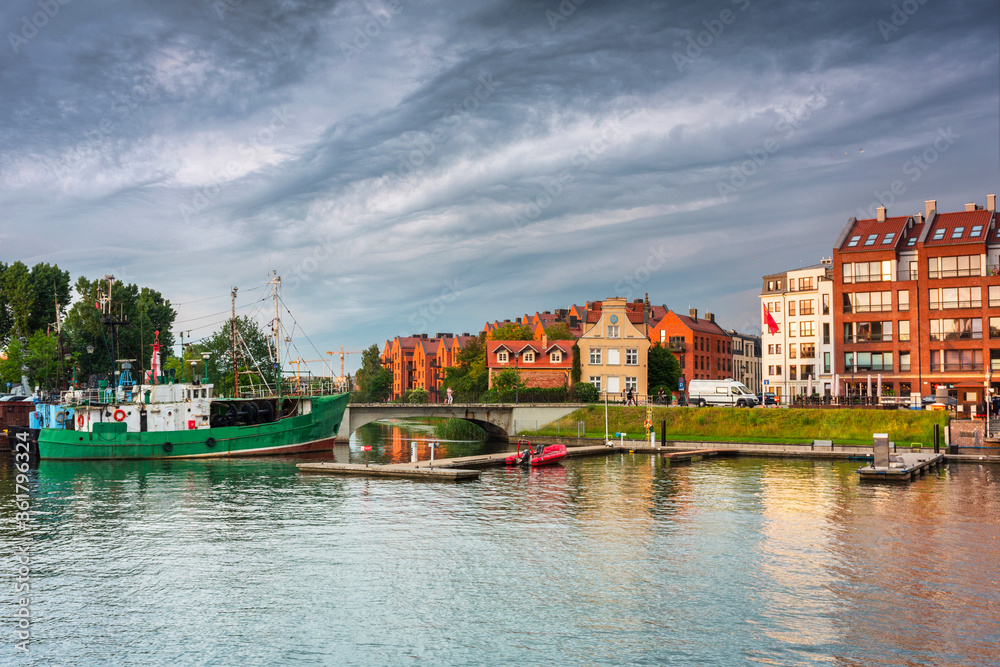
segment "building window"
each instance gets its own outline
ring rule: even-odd
[[[607,351],[607,365],[620,365],[621,361],[620,356],[620,349],[616,348],[608,348]]]
[[[796,335],[796,330],[794,326],[794,322],[790,323],[789,324],[789,328],[787,333],[788,337],[795,337]]]
[[[928,259],[929,278],[933,279],[940,278],[974,276],[981,276],[980,255],[964,256],[932,257]]]
[[[789,373],[788,380],[797,380],[797,367],[794,365],[789,365]]]
[[[592,365],[602,365],[602,348],[590,348],[590,353],[589,355],[590,359],[589,363]]]
[[[940,228],[936,230],[932,238],[932,240],[939,240],[943,239],[946,230],[944,228]]]
[[[793,359],[797,358],[797,347],[795,344],[791,344],[789,348],[788,353],[788,357],[789,359]]]
[[[772,344],[769,344],[768,347],[768,354],[774,354],[774,347],[776,347]],[[1000,318],[996,318],[999,320],[1000,320]]]
[[[523,352],[522,359],[524,363],[534,363],[535,359],[535,352],[530,350]]]
[[[773,365],[769,365],[768,368],[768,375],[769,375],[773,376],[775,373],[774,374],[775,366]]]
[[[798,285],[799,283],[799,290],[813,290],[813,277],[809,277],[805,277],[799,278]]]
[[[884,321],[882,322],[857,322],[844,324],[844,343],[850,343],[881,342],[892,342],[892,321]]]
[[[1000,307],[1000,285],[990,285],[988,288],[988,303],[989,307]]]
[[[824,373],[831,373],[831,352],[824,352]]]
[[[620,329],[619,325],[607,325],[607,338],[620,338]]]
[[[930,320],[930,340],[935,341],[966,339],[982,339],[982,320],[978,318],[951,318],[947,319]]]
[[[849,313],[878,312],[889,311],[892,309],[891,302],[891,292],[887,291],[881,292],[867,292],[843,293],[843,313]]]
[[[1000,338],[1000,317],[989,317],[989,338],[994,339]]]
[[[823,344],[830,344],[830,323],[823,323]]]
[[[597,390],[599,393],[602,387],[601,382],[601,376],[589,376],[589,383],[593,385]]]
[[[780,365],[776,365],[775,368],[775,375],[780,376],[782,375],[782,366]]]
[[[853,372],[864,371],[892,371],[892,352],[845,352],[845,370],[851,371],[853,366]]]
[[[638,349],[634,348],[626,348],[626,365],[634,366],[638,365]]]
[[[779,354],[779,356],[782,352],[781,348],[781,344],[776,344],[775,347],[776,354]]]
[[[1000,349],[990,349],[990,370],[995,372],[1000,370]]]
[[[939,309],[962,308],[981,308],[981,287],[935,288],[929,290],[929,309],[935,310]]]
[[[787,305],[787,312],[788,316],[796,316],[796,301],[789,301]]]
[[[851,237],[850,241],[848,242],[847,247],[853,247],[857,246],[857,245],[860,240],[861,236],[860,235],[856,235]]]
[[[878,237],[878,234],[870,234],[866,239],[864,245],[866,246],[870,246],[874,245]]]
[[[895,232],[891,232],[886,234],[883,240],[882,245],[891,245],[893,241],[895,236]]]
[[[799,302],[799,315],[805,316],[814,314],[814,300],[803,300]]]
[[[637,377],[633,377],[625,376],[625,390],[629,391],[638,392],[638,386]]]
[[[911,370],[910,359],[910,352],[901,352],[899,355],[899,372],[908,372]]]
[[[768,281],[768,291],[773,291],[774,289],[774,281]]]
[[[983,371],[983,359],[982,350],[931,350],[930,355],[931,366],[930,371],[935,372],[976,371]]]
[[[497,354],[497,359],[498,363],[508,363],[508,359],[509,359],[507,351],[498,351]]]
[[[952,239],[959,239],[963,236],[965,229],[964,225],[955,227],[951,236]]]
[[[811,321],[803,321],[799,323],[799,335],[802,337],[811,337],[815,335],[815,323]]]
[[[902,312],[903,311],[909,311],[909,290],[898,290],[897,293],[897,310]]]
[[[550,353],[550,363],[562,363],[562,351],[557,350]]]
[[[822,294],[822,315],[830,315],[830,294]]]
[[[901,320],[897,322],[898,334],[898,341],[903,342],[908,342],[910,339],[910,324],[909,320]]]
[[[843,283],[855,283],[889,281],[892,279],[891,272],[891,260],[883,260],[879,261],[851,263],[842,264]]]
[[[802,365],[800,369],[800,378],[805,379],[815,376],[815,365]]]
[[[815,343],[804,343],[800,345],[800,358],[806,359],[811,358],[815,358]]]

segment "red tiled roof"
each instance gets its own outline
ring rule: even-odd
[[[674,316],[678,318],[683,324],[693,331],[698,331],[704,333],[709,333],[719,335],[728,335],[720,326],[705,319],[694,320],[691,317],[674,313]]]
[[[940,246],[978,243],[982,244],[986,242],[990,224],[994,212],[986,210],[939,213],[934,218],[931,229],[924,243],[925,246]],[[971,233],[976,226],[981,227],[976,236],[972,238]],[[959,231],[959,236],[955,236],[955,231]]]
[[[533,350],[536,354],[536,361],[529,363],[519,362],[518,366],[521,370],[540,369],[561,369],[572,368],[572,348],[576,341],[552,341],[544,349],[539,341],[487,341],[487,366],[491,368],[502,368],[513,367],[513,362],[505,364],[496,362],[496,351],[501,348],[506,349],[520,357],[526,350]],[[551,363],[549,353],[554,348],[560,348],[563,353],[561,362]]]
[[[885,221],[880,222],[876,219],[869,219],[857,220],[840,248],[840,253],[893,250],[898,247],[902,235],[906,230],[906,226],[911,216],[888,217]],[[885,243],[888,237],[889,243]]]

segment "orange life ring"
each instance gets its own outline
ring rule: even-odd
[[[77,423],[79,427],[83,427],[85,423],[85,418],[83,414],[79,414],[77,419]]]
[[[119,422],[123,421],[126,417],[126,413],[121,409],[117,409],[114,414],[114,419]]]
[[[647,419],[647,420],[644,421],[644,426],[646,430],[647,430],[651,429],[652,425],[651,421]]]

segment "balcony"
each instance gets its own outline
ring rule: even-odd
[[[674,342],[668,342],[665,347],[665,349],[671,352],[686,352],[686,341],[676,341]]]
[[[858,343],[881,342],[892,342],[892,334],[888,333],[884,334],[858,334],[854,336],[845,336],[843,343]]]

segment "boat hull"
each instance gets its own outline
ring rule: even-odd
[[[561,444],[554,444],[545,447],[540,454],[532,454],[528,462],[531,467],[536,467],[550,465],[557,463],[566,457],[568,453],[567,448]],[[505,465],[522,465],[523,461],[519,447],[517,452],[505,458]]]
[[[342,395],[311,397],[311,411],[307,414],[284,418],[274,422],[254,425],[154,432],[96,432],[53,429],[41,429],[38,440],[39,457],[45,460],[87,460],[110,459],[120,460],[214,458],[292,454],[330,450],[342,421],[349,396]]]

